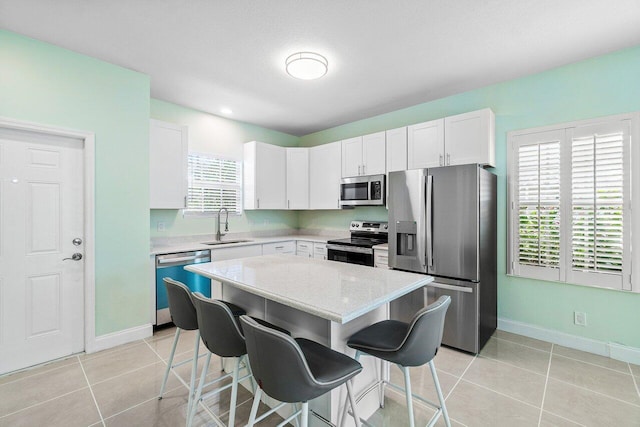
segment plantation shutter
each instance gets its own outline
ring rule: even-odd
[[[594,284],[619,287],[622,283],[623,267],[625,256],[625,142],[628,137],[623,121],[618,123],[594,125],[575,129],[571,135],[571,174],[572,178],[571,193],[571,270],[569,279],[578,283]]]
[[[230,213],[242,214],[242,175],[241,168],[243,164],[239,161],[220,158],[209,154],[189,153],[188,160],[188,167],[189,183],[187,205],[186,211],[192,213],[215,213],[221,208],[227,208]]]
[[[560,143],[562,134],[558,132],[545,132],[521,138],[517,147],[517,179],[515,208],[516,212],[517,247],[516,268],[519,274],[531,275],[548,280],[559,280],[561,234],[560,233],[561,168]]]

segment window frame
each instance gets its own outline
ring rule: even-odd
[[[632,248],[639,247],[640,237],[635,233],[632,218],[634,209],[638,203],[638,198],[632,195],[640,195],[638,180],[640,174],[633,174],[633,165],[638,165],[640,150],[633,146],[633,141],[639,142],[640,113],[621,114],[554,125],[507,132],[507,264],[506,272],[508,276],[619,290],[640,292],[640,286],[633,284],[633,267],[638,264],[639,255],[637,250],[632,253]],[[621,275],[602,272],[586,272],[572,269],[572,181],[571,159],[572,142],[577,132],[584,133],[587,128],[610,126],[625,126],[626,137],[623,143],[623,263]],[[540,143],[544,134],[555,134],[560,136],[560,260],[558,269],[526,265],[520,264],[518,258],[519,249],[518,172],[519,150],[520,145]],[[635,224],[636,230],[639,224]]]
[[[209,157],[215,159],[226,161],[232,161],[236,163],[238,168],[237,174],[239,178],[238,188],[240,193],[239,195],[238,210],[229,210],[229,215],[238,217],[243,215],[244,210],[243,195],[244,190],[243,169],[244,165],[242,159],[240,159],[215,153],[200,151],[195,151],[189,150],[187,154],[187,166],[189,162],[189,156],[193,155]],[[183,214],[183,217],[199,217],[203,218],[216,217],[218,216],[218,210],[208,211],[204,211],[189,210],[188,204],[189,198],[188,194],[191,187],[191,177],[187,171],[187,206],[182,210]],[[232,184],[224,184],[218,188],[223,189],[236,187]],[[188,165],[186,170],[189,170]]]

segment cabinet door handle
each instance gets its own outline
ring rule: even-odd
[[[451,154],[447,153],[447,165],[450,165],[450,155]]]
[[[285,248],[283,247],[285,246],[276,246],[275,248],[276,250],[281,249]]]
[[[287,200],[287,208],[290,209],[290,200]]]
[[[361,171],[361,167],[359,164],[358,166],[358,175],[361,175],[360,169]]]
[[[260,206],[259,199],[259,198],[257,198],[257,207],[259,210],[259,204]]]
[[[443,166],[443,156],[441,153],[439,156],[439,165],[442,166]]]
[[[363,163],[362,168],[362,174],[365,175],[365,166]]]

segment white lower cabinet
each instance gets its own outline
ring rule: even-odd
[[[307,241],[297,241],[296,246],[296,255],[305,257],[309,258],[313,256],[313,242]]]
[[[326,244],[324,243],[314,243],[313,248],[313,258],[326,260],[327,258],[327,253]]]
[[[262,255],[281,254],[296,254],[296,243],[295,239],[290,241],[286,241],[274,243],[262,244]]]
[[[388,269],[389,268],[388,261],[388,250],[380,249],[374,249],[374,266],[377,268],[384,268]]]

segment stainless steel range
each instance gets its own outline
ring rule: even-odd
[[[374,267],[374,261],[373,246],[388,243],[388,222],[360,221],[352,221],[350,225],[351,238],[331,240],[327,242],[327,259],[330,260],[363,265]]]

